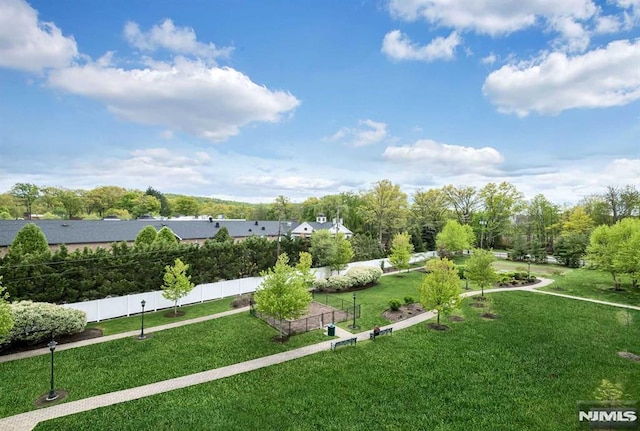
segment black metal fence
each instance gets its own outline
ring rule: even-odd
[[[288,336],[303,333],[322,328],[328,324],[337,323],[353,319],[353,306],[349,309],[342,310],[338,309],[333,310],[295,320],[284,320],[281,322],[277,319],[263,314],[257,311],[252,305],[250,309],[251,314],[263,320],[273,327],[279,330],[282,329],[282,332]],[[360,304],[357,304],[355,309],[357,319],[361,314]]]

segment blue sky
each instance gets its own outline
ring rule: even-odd
[[[299,202],[308,197],[368,189],[372,183],[387,177],[408,193],[449,184],[483,187],[487,182],[512,181],[528,198],[540,192],[557,203],[574,202],[609,185],[640,184],[640,0],[529,0],[465,1],[461,0],[319,1],[112,0],[107,2],[0,0],[0,192],[20,181],[74,189],[110,185],[142,189],[151,186],[162,191],[267,203],[281,194]]]

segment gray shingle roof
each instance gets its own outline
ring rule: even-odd
[[[202,220],[192,221],[148,220],[52,220],[0,220],[0,247],[11,245],[17,233],[25,224],[34,223],[40,227],[45,235],[50,245],[61,244],[76,244],[109,243],[123,241],[134,241],[138,233],[147,225],[153,225],[158,231],[164,226],[169,227],[175,234],[183,240],[190,240],[212,238],[222,227],[226,227],[232,237],[237,238],[242,238],[254,235],[263,236],[278,236],[278,221],[244,221],[215,219],[211,222]],[[284,235],[299,224],[295,222],[282,221],[281,234]]]

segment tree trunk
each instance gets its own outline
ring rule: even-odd
[[[174,316],[177,315],[177,299],[174,303]]]

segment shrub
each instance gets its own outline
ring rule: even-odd
[[[328,279],[322,278],[320,279],[316,279],[312,284],[312,288],[318,291],[323,291],[328,288],[330,287],[329,284]]]
[[[392,311],[396,311],[399,310],[402,304],[400,300],[396,299],[393,299],[388,302],[389,307]]]
[[[337,290],[347,289],[353,286],[353,279],[346,275],[336,275],[329,277],[328,282],[329,287],[335,288]]]
[[[404,303],[408,305],[411,304],[415,303],[415,301],[413,297],[409,296],[405,296],[404,299]]]
[[[12,304],[12,310],[14,321],[14,326],[8,338],[9,342],[23,341],[35,343],[42,341],[51,337],[74,334],[82,332],[85,328],[87,321],[85,312],[60,306],[54,304],[28,301],[21,301],[16,303]]]
[[[377,282],[383,274],[381,268],[364,266],[362,267],[354,267],[349,269],[345,274],[347,276],[353,278],[353,286],[363,286],[372,283]]]

